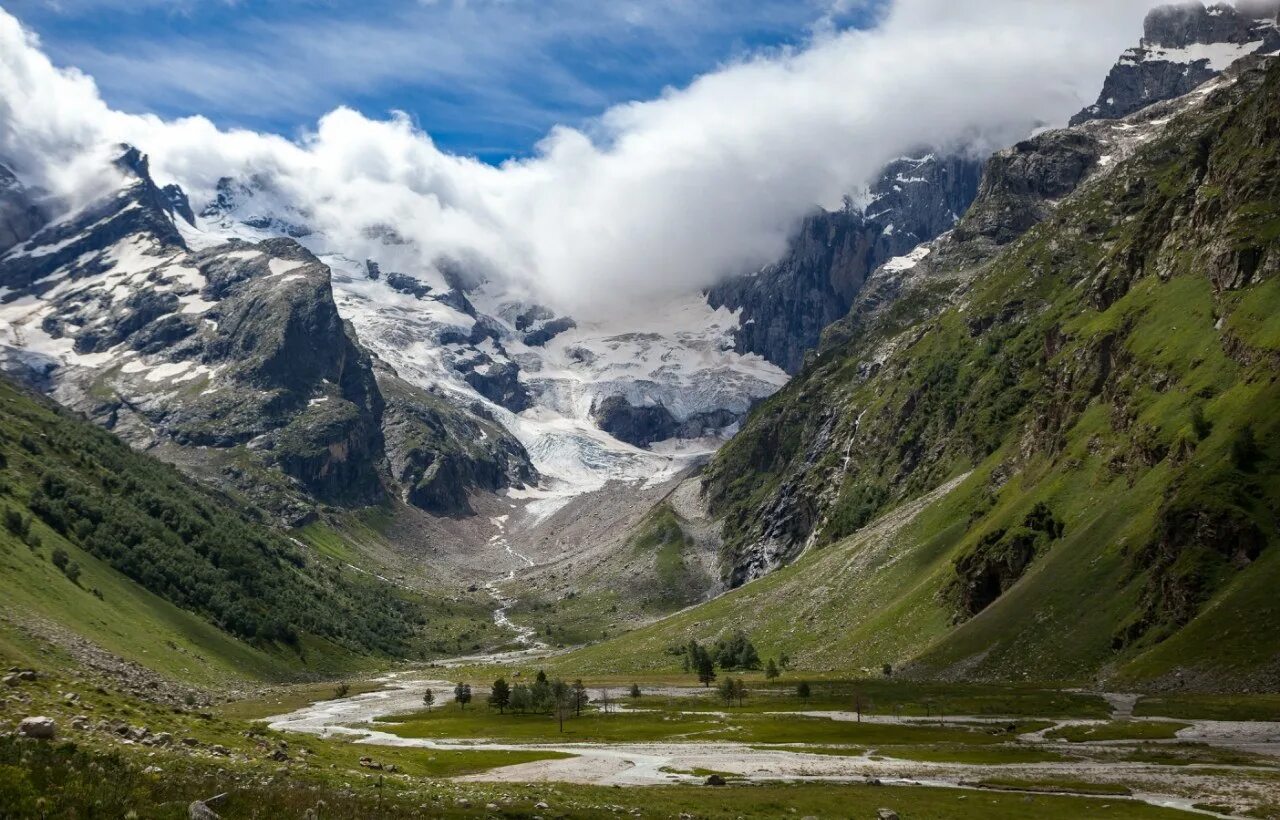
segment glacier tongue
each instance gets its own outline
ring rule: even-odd
[[[343,317],[353,323],[361,342],[415,385],[440,391],[463,404],[478,404],[505,426],[524,445],[544,481],[540,488],[512,493],[537,500],[545,513],[572,496],[604,487],[605,483],[665,480],[712,453],[754,403],[779,389],[788,376],[758,356],[735,353],[730,334],[738,319],[731,311],[710,309],[701,293],[612,320],[577,323],[513,298],[493,281],[463,295],[475,316],[433,293],[420,297],[395,290],[384,277],[369,279],[369,266],[323,250],[319,256],[332,268],[335,298]],[[662,441],[645,450],[603,432],[592,416],[602,399],[618,395],[635,406],[659,406],[701,434]],[[529,398],[527,407],[506,405],[475,386],[475,380],[489,378],[511,366],[518,368],[519,385]],[[699,430],[696,419],[715,414],[722,424]],[[316,250],[317,236],[302,240]]]

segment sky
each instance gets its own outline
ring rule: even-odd
[[[892,158],[924,149],[986,155],[1093,103],[1107,71],[1124,49],[1137,43],[1150,0],[797,0],[593,0],[368,0],[357,14],[336,1],[57,0],[57,5],[10,1],[0,13],[0,160],[73,207],[112,185],[109,156],[124,141],[148,153],[157,182],[181,184],[199,210],[224,175],[263,183],[258,207],[290,207],[336,251],[431,281],[446,262],[503,285],[506,292],[587,319],[643,310],[778,259],[803,216],[857,192]]]
[[[886,0],[854,3],[818,0],[362,0],[8,0],[7,9],[40,36],[46,52],[57,64],[73,65],[95,77],[104,100],[118,110],[172,117],[201,114],[219,125],[294,135],[341,104],[374,118],[403,110],[444,149],[494,162],[526,154],[556,124],[578,125],[620,102],[647,99],[746,54],[800,45],[819,30],[869,25]]]

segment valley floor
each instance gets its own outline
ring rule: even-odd
[[[1280,783],[1280,721],[1218,720],[1132,715],[1137,696],[1054,693],[1065,698],[1053,714],[1038,717],[1036,698],[1024,697],[1011,716],[984,714],[924,717],[900,702],[887,714],[864,714],[828,707],[820,691],[812,707],[772,684],[753,692],[748,705],[726,707],[704,688],[663,684],[645,686],[644,696],[568,718],[562,730],[548,715],[501,715],[481,706],[463,710],[452,704],[422,712],[422,693],[431,688],[439,705],[452,698],[453,682],[419,675],[392,675],[378,691],[316,703],[270,719],[271,730],[353,740],[361,746],[423,750],[430,754],[465,752],[540,753],[555,755],[458,777],[459,783],[552,784],[643,787],[682,785],[691,791],[714,773],[736,787],[787,784],[877,784],[960,790],[955,799],[981,799],[972,791],[1105,796],[1108,806],[1131,803],[1224,816],[1243,811],[1257,817],[1273,816]],[[613,698],[626,695],[626,688],[614,686]],[[601,687],[591,686],[594,698],[601,700]],[[902,696],[911,697],[911,686],[903,685]]]

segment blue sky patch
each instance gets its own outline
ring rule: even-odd
[[[817,28],[865,25],[882,0],[551,0],[367,0],[358,4],[327,0],[10,0],[6,7],[40,35],[45,50],[58,65],[74,65],[95,77],[106,101],[118,110],[166,116],[204,114],[222,127],[243,127],[296,137],[329,110],[344,104],[374,118],[394,109],[405,110],[443,148],[493,162],[526,154],[557,123],[580,125],[615,103],[652,98],[722,64],[751,54],[805,43]]]

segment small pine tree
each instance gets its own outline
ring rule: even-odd
[[[532,700],[529,687],[523,684],[518,684],[512,688],[510,706],[515,713],[524,714],[532,708]]]
[[[696,662],[696,669],[699,682],[703,683],[704,687],[709,687],[710,683],[716,679],[716,674],[714,662],[709,652],[700,648]]]
[[[536,677],[535,682],[539,684],[544,684],[548,683],[548,679],[546,674],[544,670],[540,669],[537,673]]]
[[[456,701],[464,711],[466,706],[472,699],[472,694],[470,685],[460,681],[455,687],[454,693]]]
[[[642,692],[638,684],[633,683],[630,688],[630,697],[634,699],[642,697]]]
[[[423,695],[422,701],[428,712],[430,712],[435,701],[435,697],[433,691],[428,688]]]
[[[767,662],[765,670],[765,675],[768,680],[776,679],[780,674],[778,667],[773,658],[770,658]]]
[[[563,732],[564,720],[572,713],[573,701],[571,687],[562,680],[556,678],[550,685],[553,714],[558,721],[559,731]]]
[[[72,561],[67,565],[63,571],[67,578],[73,583],[78,584],[78,580],[81,574],[81,569],[76,562]]]
[[[811,696],[811,689],[810,684],[806,681],[802,681],[797,685],[796,692],[798,697],[807,704],[808,701]]]
[[[726,677],[723,681],[717,688],[717,693],[726,706],[732,706],[736,695],[736,689],[734,679]]]
[[[501,714],[505,714],[505,709],[510,703],[510,697],[511,693],[509,684],[502,677],[494,681],[488,700],[490,706],[498,708]]]
[[[65,571],[69,561],[69,557],[65,550],[60,547],[53,549],[51,559],[52,563],[61,571]]]

